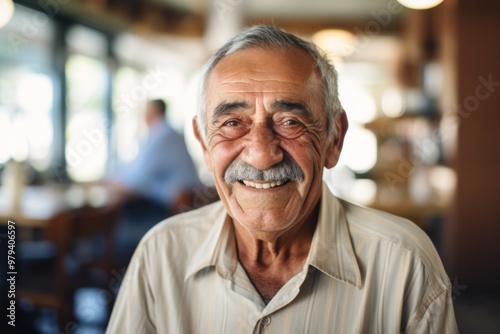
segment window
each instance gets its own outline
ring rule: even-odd
[[[106,61],[106,42],[105,37],[96,31],[80,26],[73,26],[67,33],[67,42],[70,55],[67,60],[66,67],[66,90],[67,120],[65,133],[66,139],[65,151],[68,175],[75,181],[79,182],[96,181],[105,175],[108,149],[106,110],[106,98],[108,94],[108,69]]]
[[[125,163],[130,161],[137,155],[139,148],[140,137],[144,137],[145,127],[139,113],[139,108],[144,101],[135,99],[128,98],[133,93],[134,87],[140,87],[141,81],[141,76],[139,71],[131,67],[122,66],[118,69],[114,76],[113,108],[114,116],[114,136],[115,140],[114,145],[116,152],[117,163]]]
[[[51,49],[54,29],[52,23],[47,17],[42,17],[39,13],[17,4],[13,19],[0,31],[0,130],[0,165],[12,159],[28,163],[39,171],[44,171],[49,167],[52,154],[53,127],[52,119],[54,92],[51,63]]]

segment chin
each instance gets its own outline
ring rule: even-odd
[[[283,217],[283,211],[274,214],[268,212],[264,210],[258,210],[257,215],[249,217],[246,213],[243,217],[241,215],[237,215],[233,218],[237,223],[245,228],[249,233],[254,234],[281,234],[289,230],[294,224],[295,219]]]

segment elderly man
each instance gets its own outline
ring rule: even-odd
[[[312,44],[273,27],[257,26],[241,32],[220,49],[208,63],[202,86],[203,109],[193,123],[196,135],[203,149],[206,164],[213,174],[221,202],[165,220],[146,235],[137,249],[124,281],[108,327],[108,333],[457,333],[451,297],[451,286],[433,245],[420,229],[406,220],[381,212],[356,206],[334,197],[322,181],[322,169],[336,166],[348,124],[338,99],[336,72]]]

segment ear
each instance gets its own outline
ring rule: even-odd
[[[335,137],[328,145],[325,162],[325,167],[330,168],[334,167],[337,163],[339,159],[342,149],[345,136],[348,129],[348,120],[345,111],[342,111],[337,117],[335,121],[335,128],[336,126]]]
[[[201,130],[199,128],[199,123],[197,119],[197,116],[194,116],[192,120],[192,124],[193,130],[195,137],[200,144],[201,146],[204,158],[205,164],[207,168],[211,173],[212,171],[212,166],[209,152],[207,146],[206,147],[205,137]]]

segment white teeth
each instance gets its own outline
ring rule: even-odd
[[[269,183],[257,183],[247,180],[242,180],[243,183],[247,186],[252,187],[258,189],[267,189],[282,185],[285,182],[283,181],[273,181]]]
[[[243,180],[243,182],[246,186],[255,187],[255,184],[253,182],[245,180]]]

